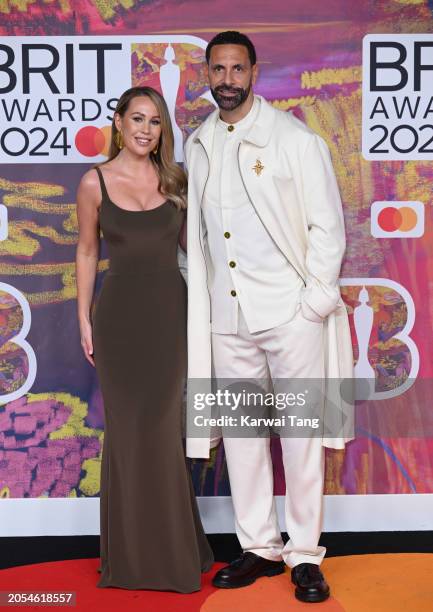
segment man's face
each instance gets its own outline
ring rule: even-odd
[[[228,111],[238,108],[249,96],[252,86],[256,79],[257,75],[257,65],[252,66],[248,54],[248,50],[244,45],[230,44],[226,45],[215,45],[211,50],[208,70],[211,92],[220,109]]]

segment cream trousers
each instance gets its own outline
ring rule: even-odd
[[[305,562],[320,564],[326,552],[318,543],[322,527],[324,471],[324,450],[321,437],[281,437],[282,454],[286,485],[285,510],[286,529],[290,538],[287,544],[283,545],[277,518],[273,489],[273,473],[269,438],[240,438],[224,437],[224,444],[235,516],[236,530],[242,549],[271,560],[283,560],[290,568]],[[212,334],[212,352],[215,378],[278,379],[309,378],[324,379],[323,324],[305,319],[299,306],[296,316],[286,324],[267,330],[250,334],[240,311],[238,334]]]

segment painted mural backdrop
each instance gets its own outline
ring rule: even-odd
[[[423,413],[430,397],[415,385],[392,404],[415,428],[382,423],[388,403],[386,393],[401,386],[416,374],[421,381],[431,379],[433,351],[430,338],[433,316],[433,289],[431,207],[432,163],[428,161],[366,161],[361,154],[362,39],[367,33],[433,33],[433,3],[426,0],[330,0],[323,2],[308,0],[277,1],[236,3],[226,0],[205,3],[200,0],[129,0],[0,0],[0,36],[61,35],[192,35],[207,41],[221,29],[239,29],[250,35],[257,47],[260,70],[256,91],[281,110],[294,113],[324,137],[330,147],[344,204],[348,244],[342,275],[342,290],[351,318],[355,356],[360,374],[373,372],[380,413],[359,412],[358,437],[344,452],[330,451],[327,456],[326,491],[333,494],[404,493],[433,493],[433,432],[423,431]],[[2,164],[0,171],[0,495],[4,497],[53,497],[98,496],[104,413],[94,371],[82,357],[75,311],[74,250],[77,238],[75,191],[81,176],[94,160],[89,156],[88,164]],[[214,109],[208,95],[203,48],[187,43],[173,43],[168,58],[166,42],[137,43],[132,49],[131,64],[134,84],[150,85],[161,90],[160,68],[170,62],[179,68],[175,121],[184,138]],[[378,222],[386,230],[383,238],[372,237],[370,207],[376,202],[423,202],[425,232],[417,238],[386,238],[386,232],[413,227],[418,221],[411,210],[385,210]],[[222,448],[218,448],[209,462],[194,462],[195,491],[202,495],[227,494],[229,490]],[[275,444],[276,493],[283,493],[283,477]],[[2,133],[8,124],[0,94],[0,124]],[[101,260],[99,283],[108,262]]]

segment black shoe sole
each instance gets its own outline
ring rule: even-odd
[[[219,582],[214,579],[212,582],[212,586],[219,588],[232,589],[245,587],[250,585],[254,583],[258,579],[262,577],[272,577],[283,574],[285,571],[285,566],[273,569],[270,569],[263,573],[255,577],[241,583],[235,583],[235,584],[224,581]]]
[[[329,598],[330,594],[330,591],[326,594],[319,594],[315,595],[311,594],[307,594],[299,591],[295,588],[295,597],[300,601],[306,603],[319,603],[325,601]]]

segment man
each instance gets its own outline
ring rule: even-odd
[[[188,317],[189,373],[189,396],[195,380],[211,379],[211,368],[217,379],[265,379],[269,373],[273,380],[341,378],[352,376],[352,353],[347,314],[339,294],[338,279],[345,243],[344,225],[340,198],[327,147],[322,139],[289,113],[278,111],[251,90],[258,73],[255,49],[248,37],[237,32],[223,32],[211,39],[206,51],[210,88],[218,108],[186,141],[185,160],[189,172],[188,249],[189,313]],[[249,585],[260,577],[280,574],[288,564],[298,600],[318,603],[329,597],[329,588],[319,568],[326,550],[318,545],[322,525],[324,445],[343,449],[345,438],[280,437],[286,481],[286,525],[290,540],[284,547],[276,516],[269,438],[223,437],[234,508],[237,535],[243,550],[241,557],[217,573],[212,584],[223,589]],[[191,457],[209,457],[210,439],[189,434],[186,453]]]

